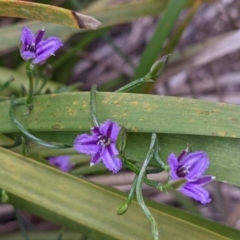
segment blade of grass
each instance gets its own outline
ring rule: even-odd
[[[165,10],[164,9],[162,17],[159,19],[155,32],[147,46],[144,51],[141,57],[140,62],[137,68],[136,69],[132,79],[134,80],[146,75],[152,65],[156,60],[159,56],[165,42],[168,39],[169,35],[173,29],[178,19],[179,15],[188,2],[188,0],[169,0]],[[144,88],[144,85],[142,85],[131,91],[134,92],[142,92]]]
[[[185,18],[183,19],[181,23],[177,28],[174,33],[171,37],[167,43],[165,47],[164,46],[161,52],[161,55],[170,54],[172,54],[173,51],[177,45],[180,40],[182,35],[184,31],[187,27],[191,21],[197,11],[201,5],[202,4],[201,0],[196,0],[189,9],[187,14]],[[144,92],[151,93],[154,87],[155,83],[155,82],[151,83],[150,83],[145,86]]]

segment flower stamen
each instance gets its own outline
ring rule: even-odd
[[[36,47],[35,43],[31,43],[30,45],[27,45],[27,49],[25,50],[32,52],[36,53],[34,52],[36,52]]]
[[[178,168],[177,171],[177,175],[180,177],[185,177],[189,172],[189,167],[187,166],[182,166]]]
[[[177,189],[183,193],[183,194],[200,202],[203,204],[209,203],[211,200],[209,192],[202,187],[211,181],[215,178],[212,176],[203,175],[209,165],[209,159],[206,153],[202,151],[194,152],[190,152],[185,150],[177,157],[174,153],[170,154],[168,158],[168,162],[170,166],[170,181],[178,187]],[[181,180],[185,180],[185,183],[179,185],[179,181],[181,184]]]
[[[83,154],[91,155],[90,166],[97,165],[100,161],[104,164],[107,169],[114,173],[119,172],[122,167],[122,159],[118,158],[119,152],[116,146],[116,142],[120,131],[120,127],[117,123],[110,120],[105,121],[107,122],[91,128],[91,135],[86,134],[82,134],[76,137],[74,141],[74,146],[75,150]]]
[[[111,139],[106,136],[102,135],[101,135],[97,137],[99,138],[97,139],[99,139],[97,144],[102,146],[106,146],[110,145],[111,141]]]

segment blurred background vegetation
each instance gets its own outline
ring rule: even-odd
[[[177,0],[162,1],[158,0],[63,0],[41,1],[36,1],[82,12],[95,17],[103,23],[102,27],[95,31],[86,31],[45,23],[35,22],[27,20],[4,17],[0,17],[0,85],[13,75],[15,79],[9,90],[2,93],[6,96],[16,92],[22,82],[28,83],[24,76],[24,65],[18,50],[20,32],[21,26],[27,25],[34,30],[45,27],[49,36],[54,35],[62,38],[65,42],[64,46],[57,52],[56,56],[48,61],[49,73],[44,72],[45,66],[39,68],[39,74],[54,80],[47,85],[49,89],[59,88],[57,92],[61,92],[61,86],[75,85],[74,91],[88,91],[92,84],[97,84],[101,91],[113,91],[127,83],[146,74],[153,63],[162,55],[171,54],[168,64],[163,73],[155,83],[142,86],[133,91],[136,92],[202,99],[231,103],[240,104],[240,29],[240,0],[195,1]],[[231,226],[240,229],[240,189],[234,186],[218,182],[214,182],[207,187],[211,194],[214,202],[203,207],[192,201],[192,206],[200,211],[204,216]],[[100,167],[92,170],[88,167],[88,159],[73,156],[71,160],[79,166],[71,172],[75,175],[85,176],[88,180],[116,188],[128,192],[134,175],[129,172],[122,172],[117,175],[106,175],[104,170]],[[41,235],[32,235],[33,239],[56,239],[56,232],[46,232],[60,229],[57,225],[26,212],[20,212],[27,229],[32,230],[42,231]],[[4,237],[5,234],[19,231],[19,225],[16,219],[16,212],[12,206],[7,204],[0,204],[0,239],[21,239],[18,234]],[[185,208],[187,204],[182,203],[181,199],[171,194],[163,194],[144,185],[144,195],[156,201],[168,204],[181,208]],[[70,233],[69,239],[79,239],[79,234]],[[156,178],[160,181],[166,179],[166,174],[159,174]]]

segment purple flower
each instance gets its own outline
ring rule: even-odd
[[[39,64],[44,62],[45,61],[52,55],[54,56],[54,54],[63,44],[61,40],[59,38],[55,37],[50,37],[45,40],[43,40],[45,34],[45,30],[43,29],[39,30],[34,36],[33,32],[28,28],[23,26],[22,30],[20,42],[20,53],[22,57],[25,61],[32,60],[32,64]]]
[[[62,171],[64,172],[68,172],[73,168],[73,164],[70,161],[70,157],[68,156],[55,156],[53,157],[48,157],[48,160],[49,164],[50,164],[57,167],[58,168]]]
[[[184,178],[188,181],[179,188],[179,189],[183,194],[196,200],[204,204],[208,203],[212,200],[209,195],[209,192],[205,190],[202,186],[210,182],[216,178],[212,176],[205,176],[203,175],[209,166],[209,159],[206,153],[202,151],[198,152],[193,152],[188,154],[188,150],[184,150],[177,158],[174,153],[171,153],[168,158],[168,162],[170,166],[170,176],[171,180],[176,180]]]
[[[74,149],[82,154],[86,154],[91,156],[90,165],[92,166],[102,161],[106,168],[114,173],[116,173],[120,170],[122,166],[122,162],[117,156],[119,152],[116,147],[116,143],[120,130],[120,126],[115,122],[109,120],[104,123],[99,126],[100,127],[95,127],[91,128],[91,135],[86,134],[82,134],[76,137],[74,141]]]

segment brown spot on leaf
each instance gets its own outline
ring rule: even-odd
[[[236,118],[232,117],[231,120],[237,122],[239,120]]]
[[[113,101],[113,105],[117,106],[121,106],[120,105],[118,101]]]

